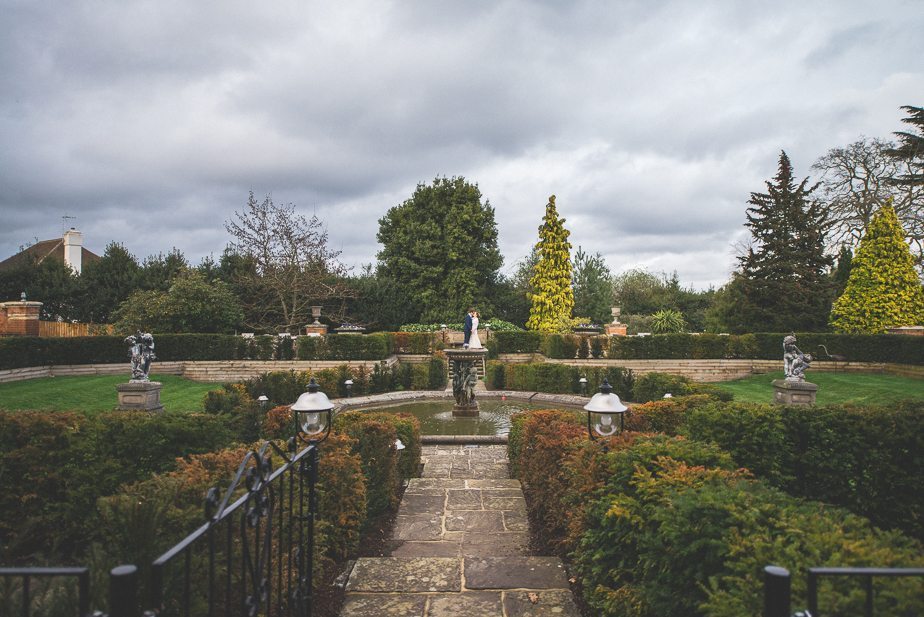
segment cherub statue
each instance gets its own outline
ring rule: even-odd
[[[804,371],[809,368],[813,358],[811,354],[804,354],[796,345],[796,337],[792,334],[785,337],[783,342],[784,358],[784,372],[786,380],[791,381],[805,381]]]
[[[155,357],[154,350],[154,342],[152,334],[148,333],[142,333],[139,329],[135,334],[127,337],[124,342],[129,345],[129,351],[131,360],[132,381],[148,381],[151,362]]]

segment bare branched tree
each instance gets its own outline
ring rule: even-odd
[[[246,267],[239,268],[235,274],[236,282],[246,297],[241,298],[251,327],[268,330],[297,332],[298,328],[309,321],[310,305],[326,305],[329,316],[331,306],[342,306],[342,299],[353,293],[343,280],[349,270],[338,260],[340,252],[328,249],[328,233],[322,221],[315,214],[310,219],[296,213],[294,205],[276,206],[269,195],[259,204],[251,191],[243,213],[235,212],[235,219],[225,222],[225,227],[232,237],[231,250],[242,257]]]
[[[887,154],[896,144],[881,139],[863,137],[844,148],[833,148],[813,164],[812,169],[821,175],[821,200],[826,207],[830,238],[834,244],[856,247],[874,213],[890,198],[918,260],[924,253],[924,221],[921,216],[924,205],[924,186],[897,186],[893,180],[906,172],[907,163]]]

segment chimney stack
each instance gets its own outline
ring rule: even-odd
[[[64,233],[63,239],[64,245],[64,262],[77,274],[81,274],[82,262],[82,233],[72,228]]]

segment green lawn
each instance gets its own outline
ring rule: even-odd
[[[807,380],[818,385],[817,404],[821,405],[845,403],[868,404],[886,404],[905,399],[924,399],[924,380],[883,374],[850,373],[846,372],[820,372],[810,371],[806,373]],[[769,403],[773,401],[774,390],[771,382],[775,379],[783,379],[783,372],[775,372],[733,381],[719,383],[715,385],[734,394],[736,400]]]
[[[127,375],[51,377],[0,384],[0,409],[11,410],[83,411],[93,413],[112,410],[117,404],[116,384],[128,382]],[[171,375],[151,375],[151,380],[163,383],[161,401],[167,411],[203,411],[203,398],[208,391],[219,388],[220,384],[197,382]]]

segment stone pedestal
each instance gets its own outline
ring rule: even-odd
[[[482,348],[474,349],[462,349],[449,349],[443,350],[449,361],[451,385],[456,402],[452,410],[453,416],[470,417],[476,417],[479,413],[478,404],[473,395],[477,385],[477,363],[483,362],[487,355],[487,349]],[[471,380],[471,374],[474,374],[475,383],[466,383]]]
[[[627,325],[619,323],[612,323],[605,326],[605,334],[609,336],[627,336]]]
[[[777,379],[772,382],[774,389],[774,402],[779,404],[788,405],[815,405],[818,385],[805,381],[791,381],[783,379]]]
[[[132,380],[126,383],[118,384],[116,388],[118,393],[118,403],[117,410],[133,410],[157,412],[163,410],[163,406],[160,401],[160,393],[162,386],[161,382]]]
[[[328,332],[328,326],[323,324],[310,324],[304,328],[304,335],[315,336],[325,336]]]

